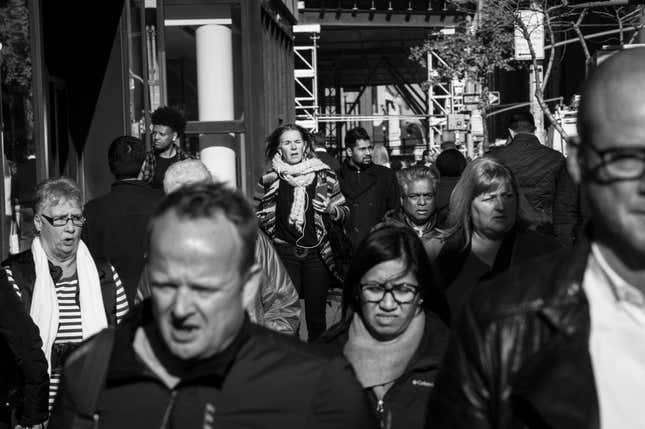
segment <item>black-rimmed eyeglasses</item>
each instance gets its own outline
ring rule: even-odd
[[[416,285],[406,283],[392,284],[390,285],[372,282],[373,283],[365,283],[360,285],[361,297],[365,302],[377,303],[382,301],[387,293],[391,293],[394,300],[399,304],[406,304],[412,302],[419,292],[419,287]]]
[[[597,156],[600,162],[592,166],[586,166],[587,172],[591,174],[593,178],[601,182],[607,182],[623,180],[633,180],[641,178],[645,172],[645,148],[617,147],[613,147],[605,150],[601,150],[586,142],[581,148],[583,150],[588,150]]]
[[[72,225],[82,227],[86,221],[85,217],[81,215],[71,215],[51,217],[41,214],[38,216],[40,216],[48,221],[52,226],[57,227],[61,227],[66,225],[71,219]]]

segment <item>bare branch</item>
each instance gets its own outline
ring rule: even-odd
[[[621,46],[624,45],[624,32],[622,19],[620,17],[618,8],[615,8],[614,10],[616,18],[619,28],[620,32],[619,33],[619,42]]]
[[[584,18],[588,10],[586,7],[581,13],[578,19],[573,27],[578,37],[584,52],[585,58],[585,63],[588,64],[591,60],[591,56],[589,51],[588,46],[582,33],[580,29],[580,24]]]
[[[550,52],[546,70],[544,71],[544,75],[542,83],[542,93],[545,89],[550,76],[554,61],[556,55],[557,47],[554,47]],[[551,43],[554,46],[555,42],[553,31],[551,24],[551,20],[549,16],[545,15],[546,27],[548,36]]]

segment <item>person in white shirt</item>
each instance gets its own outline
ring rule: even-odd
[[[645,427],[641,399],[645,394],[645,84],[645,49],[635,48],[615,54],[591,73],[582,92],[578,121],[579,140],[570,145],[567,163],[572,178],[579,184],[590,208],[590,222],[574,248],[517,265],[501,276],[477,287],[457,324],[455,334],[446,354],[429,407],[426,428],[466,428],[521,427],[627,429]]]

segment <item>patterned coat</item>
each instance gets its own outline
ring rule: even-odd
[[[279,180],[277,174],[272,171],[263,176],[259,181],[254,198],[256,205],[256,215],[261,229],[274,241],[276,230],[276,220],[277,194],[279,187]],[[330,205],[337,208],[337,216],[334,221],[342,223],[349,214],[349,210],[345,198],[340,190],[340,185],[336,175],[332,170],[326,169],[317,172],[314,181],[316,189],[316,198],[323,198],[320,184],[325,183],[327,187],[327,195],[330,199]],[[341,276],[336,266],[321,212],[315,211],[314,216],[316,237],[321,243],[319,247],[319,253],[325,264],[333,275],[340,280]]]

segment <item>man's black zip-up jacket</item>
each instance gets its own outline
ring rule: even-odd
[[[231,345],[225,350],[206,360],[192,363],[183,368],[179,384],[171,390],[144,366],[133,349],[134,336],[139,326],[149,330],[154,323],[149,301],[143,301],[116,329],[105,385],[98,399],[98,429],[156,428],[215,428],[219,429],[248,428],[305,428],[309,429],[336,428],[374,428],[375,423],[369,409],[369,404],[348,362],[342,358],[321,356],[296,339],[253,324],[246,318],[241,330]],[[78,378],[85,359],[92,345],[91,339],[68,359],[64,370],[59,394],[49,425],[49,429],[68,428],[76,413],[74,392],[84,390],[75,388],[74,384],[89,382]]]

